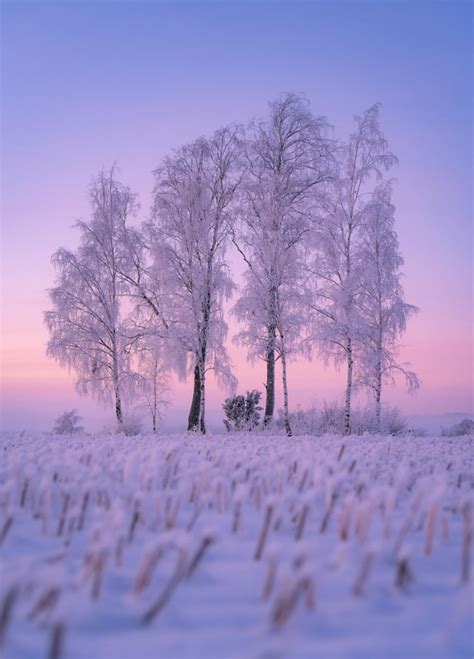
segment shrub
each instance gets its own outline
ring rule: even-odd
[[[77,410],[73,409],[74,410],[65,411],[55,422],[53,429],[53,434],[66,435],[81,433],[84,431],[84,427],[78,424],[82,418],[77,414]]]
[[[250,431],[255,429],[259,426],[262,407],[259,404],[262,393],[256,390],[251,391],[247,391],[246,396],[238,395],[226,399],[223,405],[223,409],[226,417],[223,421],[225,426],[228,431]]]
[[[343,434],[344,422],[344,408],[336,403],[326,403],[319,409],[314,406],[308,410],[300,409],[290,414],[290,425],[295,435],[313,435],[320,436],[326,434]],[[401,435],[407,430],[406,420],[397,408],[388,406],[383,409],[381,417],[380,432],[386,435]],[[376,434],[377,430],[375,415],[369,407],[364,409],[353,409],[351,413],[351,434],[361,435],[367,432]],[[280,409],[276,427],[282,430],[284,429],[283,415]]]
[[[466,418],[461,421],[447,428],[442,428],[441,435],[449,437],[465,436],[467,435],[474,434],[474,420]]]
[[[133,412],[126,415],[121,425],[117,427],[117,432],[125,434],[127,436],[137,436],[143,432],[143,420],[141,415],[137,412]]]

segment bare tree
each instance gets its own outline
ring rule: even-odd
[[[239,144],[239,128],[231,127],[217,131],[211,139],[202,138],[177,150],[172,156],[167,157],[155,172],[154,202],[151,222],[145,227],[152,260],[150,269],[151,277],[156,286],[155,292],[165,313],[159,312],[166,320],[170,351],[181,375],[192,372],[194,380],[193,395],[187,429],[205,431],[205,385],[207,372],[212,368],[217,377],[227,384],[233,383],[225,343],[227,325],[224,319],[223,302],[231,296],[234,287],[225,255],[230,225],[232,221],[231,206],[239,180],[236,156]]]
[[[346,382],[344,402],[344,433],[350,433],[351,404],[354,381],[354,364],[364,333],[360,304],[364,267],[361,249],[361,232],[369,209],[374,180],[382,178],[382,173],[396,163],[396,157],[389,151],[387,143],[379,127],[379,105],[374,105],[360,117],[356,117],[357,130],[350,136],[349,142],[340,151],[340,173],[321,204],[322,212],[315,223],[313,235],[315,248],[313,264],[310,269],[313,276],[314,295],[312,306],[316,314],[316,338],[321,352],[326,360],[332,359],[337,365],[344,364],[346,368]]]
[[[166,357],[167,343],[152,333],[143,337],[140,343],[140,347],[138,353],[138,358],[141,380],[141,397],[143,401],[143,406],[150,415],[152,424],[152,431],[156,434],[158,427],[158,423],[162,418],[162,410],[169,405],[170,379],[170,364]]]
[[[270,112],[266,120],[251,124],[246,149],[246,169],[240,196],[240,228],[233,241],[248,267],[244,275],[244,285],[233,311],[244,327],[235,340],[247,347],[249,359],[265,359],[266,367],[264,426],[268,425],[273,418],[275,402],[275,361],[281,357],[285,425],[287,433],[291,434],[288,409],[287,358],[298,349],[298,341],[304,317],[301,302],[302,251],[314,197],[319,186],[330,178],[332,144],[327,138],[327,125],[325,119],[313,115],[306,100],[294,94],[289,94],[270,104]]]
[[[392,187],[390,182],[386,182],[375,189],[362,226],[362,242],[360,254],[364,269],[361,302],[361,307],[364,323],[364,333],[358,366],[358,381],[374,394],[376,426],[380,432],[382,387],[384,382],[393,383],[397,374],[402,375],[409,391],[413,391],[419,388],[420,384],[418,377],[411,369],[411,365],[397,360],[399,338],[405,332],[408,319],[418,312],[418,308],[405,302],[400,269],[404,263],[400,253],[398,239],[394,226],[394,215],[395,209],[391,201]]]
[[[92,213],[91,220],[76,222],[80,235],[79,248],[75,252],[61,248],[51,257],[57,273],[56,285],[48,292],[53,308],[43,315],[50,334],[47,353],[61,365],[75,372],[77,389],[80,394],[91,393],[101,400],[106,401],[113,399],[116,418],[120,425],[123,420],[123,396],[135,389],[138,382],[138,375],[132,368],[132,358],[136,337],[128,332],[123,321],[121,310],[121,301],[126,292],[126,286],[120,274],[124,269],[127,257],[124,252],[122,238],[127,219],[135,213],[137,208],[136,196],[118,181],[113,167],[110,171],[101,171],[93,182],[89,190]]]

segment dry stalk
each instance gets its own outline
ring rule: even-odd
[[[153,620],[168,602],[181,579],[183,575],[183,568],[184,558],[182,552],[178,557],[174,572],[168,582],[159,596],[147,610],[143,616],[142,619],[143,624],[150,624]]]
[[[234,534],[238,532],[240,527],[241,513],[241,501],[237,501],[234,508],[234,513],[232,527],[232,533]]]
[[[193,514],[191,518],[186,527],[187,531],[191,531],[195,524],[200,514],[200,511],[198,507],[195,507],[194,513]]]
[[[298,492],[302,492],[306,483],[306,482],[308,475],[308,469],[306,469],[301,480],[298,488]]]
[[[472,505],[471,501],[466,501],[463,507],[463,537],[462,562],[461,579],[462,583],[468,583],[470,579],[470,573],[471,563],[470,558],[473,534],[472,511]]]
[[[65,627],[64,623],[60,622],[52,626],[50,637],[50,642],[48,655],[48,659],[60,659],[63,654],[64,642],[65,631]]]
[[[260,560],[263,553],[269,530],[273,513],[273,506],[268,504],[265,514],[259,538],[254,556],[254,560]]]
[[[413,581],[413,577],[409,562],[407,557],[402,557],[397,561],[396,566],[395,585],[400,588],[404,589]]]
[[[12,614],[18,593],[18,589],[16,585],[12,585],[7,591],[4,596],[0,606],[0,647],[3,644]]]
[[[77,526],[77,530],[79,531],[83,529],[85,517],[89,501],[89,492],[87,491],[84,495],[82,501],[81,508],[78,520]]]
[[[426,535],[424,548],[424,552],[425,556],[430,556],[432,549],[433,541],[435,526],[437,511],[437,505],[434,501],[430,507],[427,515],[426,526]]]
[[[97,553],[93,558],[93,578],[91,594],[92,599],[98,599],[100,595],[101,588],[106,560],[107,552],[104,550]]]
[[[351,519],[352,507],[350,503],[351,502],[347,502],[343,511],[340,522],[339,533],[340,539],[345,542],[348,539],[349,535]]]
[[[53,608],[59,598],[60,592],[57,587],[51,587],[46,589],[44,593],[40,596],[31,610],[28,615],[29,619],[33,620],[43,613]]]
[[[57,530],[57,536],[61,536],[63,532],[67,516],[70,498],[70,494],[66,493],[63,497],[63,504]]]
[[[296,531],[295,539],[300,540],[303,534],[304,530],[305,524],[309,510],[309,508],[308,504],[304,504],[303,508],[299,517],[298,524]]]
[[[130,523],[127,540],[130,544],[133,541],[136,527],[140,518],[140,514],[139,512],[138,505],[136,504]]]
[[[29,484],[29,479],[27,478],[26,477],[23,487],[20,500],[20,507],[24,507],[28,490]]]
[[[293,588],[288,589],[276,600],[271,613],[271,620],[274,625],[279,626],[283,625],[288,619],[294,610],[301,596],[304,595],[305,607],[312,609],[315,605],[315,600],[314,585],[312,579],[306,575],[300,577]]]
[[[276,577],[278,566],[278,559],[276,556],[272,556],[268,559],[267,566],[267,572],[262,591],[262,597],[265,601],[269,598],[273,590],[276,579]]]
[[[160,547],[148,553],[145,557],[138,573],[134,584],[133,591],[134,595],[139,595],[145,588],[149,586],[154,571],[159,561],[163,554],[163,549]]]
[[[13,518],[11,515],[6,518],[0,531],[0,545],[3,543],[6,538],[13,523]]]
[[[404,539],[407,534],[410,530],[412,526],[415,515],[418,509],[419,505],[421,501],[421,496],[419,493],[418,495],[412,504],[408,513],[405,518],[398,535],[394,545],[393,555],[396,557],[398,555]]]
[[[191,577],[204,555],[207,550],[214,541],[214,538],[210,535],[205,535],[202,540],[198,548],[190,562],[186,572],[186,578],[188,579]]]
[[[122,566],[123,558],[123,553],[125,542],[124,538],[120,537],[117,542],[116,544],[115,551],[115,564],[118,568]]]
[[[322,520],[320,528],[320,532],[323,533],[325,532],[329,522],[332,513],[334,509],[337,497],[337,493],[333,492],[328,506],[326,510],[325,514]]]
[[[356,596],[361,595],[366,582],[368,578],[373,561],[374,556],[372,551],[368,551],[365,555],[363,559],[359,573],[353,586],[352,592]]]

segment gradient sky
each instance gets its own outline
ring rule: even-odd
[[[266,111],[266,102],[286,90],[306,93],[316,113],[326,115],[340,138],[352,130],[352,117],[378,101],[382,102],[381,126],[400,162],[394,173],[399,181],[395,197],[399,238],[404,258],[406,300],[421,307],[421,314],[409,324],[402,356],[411,362],[423,381],[422,390],[412,399],[401,387],[386,390],[386,399],[410,413],[472,412],[472,385],[472,4],[468,2],[170,2],[8,2],[2,2],[2,413],[1,428],[48,428],[65,407],[78,407],[91,427],[109,416],[100,407],[74,394],[73,378],[45,357],[46,334],[41,315],[48,304],[46,290],[54,282],[50,256],[61,245],[74,249],[78,239],[71,226],[77,217],[88,217],[86,190],[92,176],[101,168],[118,160],[123,180],[140,194],[143,219],[149,213],[152,171],[168,150],[231,121],[243,122]],[[317,362],[290,365],[290,402],[293,407],[342,397],[343,376]],[[262,388],[263,369],[248,366],[243,350],[230,349],[241,388]],[[174,406],[168,411],[168,424],[182,423],[191,390],[191,382],[176,386]],[[208,399],[210,418],[219,419],[223,394],[211,383]]]

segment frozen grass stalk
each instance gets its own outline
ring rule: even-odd
[[[196,552],[191,560],[186,573],[186,577],[189,579],[191,577],[204,555],[207,550],[214,541],[214,539],[211,534],[206,534],[202,540]]]
[[[372,551],[368,551],[364,556],[359,573],[354,584],[352,591],[355,596],[360,596],[363,592],[364,587],[367,581],[373,562],[374,556]]]
[[[258,542],[254,556],[254,560],[260,560],[263,553],[269,530],[273,513],[273,507],[271,504],[267,506]]]
[[[63,655],[64,641],[65,631],[65,627],[64,623],[60,622],[52,627],[50,635],[50,642],[48,655],[48,659],[60,659]]]
[[[463,508],[463,539],[462,560],[461,583],[467,583],[470,581],[471,563],[471,552],[473,531],[472,508],[472,501],[465,501]]]
[[[18,589],[16,585],[12,585],[6,592],[1,603],[0,612],[0,647],[1,647],[5,639],[7,631],[12,615],[18,593]]]

